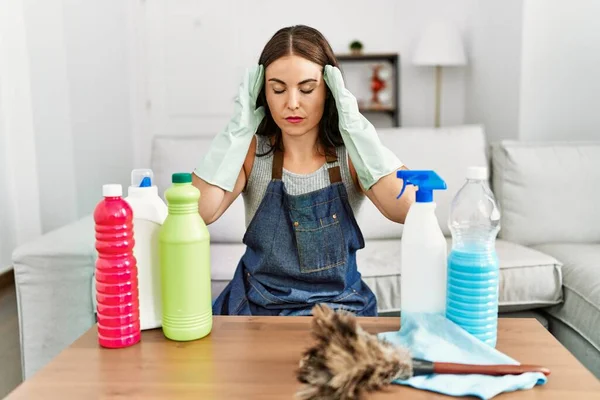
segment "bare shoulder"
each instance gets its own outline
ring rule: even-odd
[[[258,136],[254,135],[248,150],[246,157],[244,161],[243,168],[246,179],[245,187],[246,186],[252,170],[257,146],[257,137]]]
[[[351,177],[355,187],[359,193],[365,194],[365,192],[360,183],[357,173],[350,157],[348,155],[347,160],[348,158],[348,164],[350,172]]]

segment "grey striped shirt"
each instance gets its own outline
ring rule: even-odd
[[[263,198],[272,175],[273,153],[268,155],[261,157],[255,156],[253,166],[245,189],[242,194],[245,205],[246,228],[249,225]],[[328,165],[324,164],[321,168],[309,174],[297,174],[283,169],[282,179],[287,191],[290,195],[298,195],[325,188],[330,185],[328,170]],[[355,215],[357,215],[365,196],[357,190],[356,186],[352,179],[348,163],[348,157],[345,147],[341,146],[335,149],[339,160],[333,166],[340,165],[342,180],[346,188],[350,205]],[[256,136],[257,142],[256,152],[261,155],[269,150],[268,139],[262,136]]]

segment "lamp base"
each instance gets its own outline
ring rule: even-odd
[[[435,126],[436,128],[440,127],[440,119],[441,97],[442,73],[442,67],[438,65],[435,68],[436,81],[435,98]]]

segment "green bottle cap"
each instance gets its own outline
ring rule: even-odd
[[[192,182],[192,178],[191,173],[174,173],[172,176],[172,183],[190,183]]]

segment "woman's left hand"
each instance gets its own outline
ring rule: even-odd
[[[376,206],[383,215],[394,222],[403,223],[409,208],[415,198],[415,191],[413,186],[408,186],[403,195],[398,201],[397,197],[403,186],[402,180],[396,177],[396,171],[400,169],[406,169],[403,164],[395,154],[381,143],[380,139],[373,125],[360,113],[356,99],[345,86],[340,69],[326,64],[324,74],[324,79],[331,91],[335,100],[339,118],[339,128],[350,159],[351,169],[355,169],[359,179],[359,184],[363,191]]]
[[[324,72],[324,79],[332,93],[335,101],[339,119],[339,128],[345,145],[355,167],[362,186],[367,190],[382,178],[401,167],[402,163],[394,153],[382,145],[374,127],[359,111],[357,100],[345,86],[340,69],[326,64]]]

